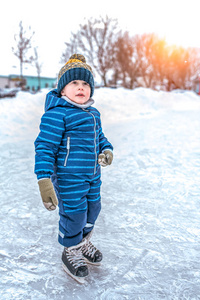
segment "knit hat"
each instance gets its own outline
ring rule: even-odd
[[[90,97],[92,97],[94,92],[94,80],[92,72],[92,68],[87,64],[86,65],[86,60],[84,56],[79,54],[73,54],[67,62],[61,69],[59,72],[58,77],[57,91],[59,95],[60,94],[63,88],[70,82],[76,80],[82,80],[86,82],[90,85],[91,91]]]

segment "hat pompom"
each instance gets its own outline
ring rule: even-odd
[[[76,59],[82,61],[80,62],[86,63],[86,60],[84,56],[80,54],[74,54],[70,57],[70,61],[72,59]]]

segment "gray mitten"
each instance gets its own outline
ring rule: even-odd
[[[38,185],[39,185],[40,192],[42,199],[44,205],[47,210],[55,210],[57,205],[58,205],[58,202],[53,185],[50,178],[46,178],[38,181]]]
[[[113,155],[112,151],[108,150],[105,150],[103,153],[99,154],[98,161],[99,164],[104,167],[108,165],[111,165],[113,159]]]

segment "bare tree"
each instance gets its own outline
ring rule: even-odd
[[[76,34],[72,33],[71,38],[69,43],[66,43],[66,50],[62,57],[62,61],[65,60],[66,62],[66,57],[68,57],[69,53],[79,52],[83,53],[87,60],[93,67],[100,76],[106,87],[107,85],[107,72],[113,68],[114,49],[114,44],[116,39],[117,21],[113,19],[100,17],[99,19],[91,19],[86,22],[86,24],[81,24],[80,28]]]
[[[35,46],[34,51],[34,53],[35,55],[33,59],[33,61],[35,65],[37,71],[38,81],[38,90],[40,90],[41,86],[40,77],[42,69],[42,65],[39,61],[38,52],[37,53],[37,49]]]
[[[171,46],[167,45],[165,39],[159,39],[156,35],[152,34],[152,36],[149,40],[149,45],[145,47],[146,49],[145,57],[147,58],[148,64],[149,67],[145,69],[152,68],[151,77],[149,82],[151,82],[151,78],[158,84],[166,89],[166,90],[171,91],[173,88],[188,89],[192,88],[193,81],[197,76],[200,64],[200,54],[199,49],[190,48],[186,49],[182,47],[175,46]],[[149,74],[147,71],[147,77]]]
[[[70,40],[69,42],[65,42],[66,47],[64,52],[62,54],[61,59],[61,63],[66,63],[71,55],[77,53],[78,53],[79,49],[77,43],[77,34],[74,34],[72,31],[71,34]]]
[[[123,35],[119,36],[118,40],[116,44],[117,49],[116,51],[117,55],[116,56],[117,66],[119,66],[119,70],[121,70],[117,72],[120,73],[123,82],[123,86],[131,89],[138,85],[137,79],[140,78],[143,80],[143,84],[147,87],[151,87],[154,77],[155,79],[155,74],[153,68],[154,57],[153,52],[153,45],[155,42],[155,36],[152,34],[135,35],[133,38],[129,36],[128,32],[125,32]]]
[[[190,81],[191,85],[190,88],[192,88],[195,84],[196,81],[199,81],[200,75],[200,48],[189,48],[188,51],[189,51],[189,55],[191,63],[190,66],[191,74]]]
[[[16,47],[12,47],[12,50],[14,54],[20,61],[20,76],[22,81],[23,75],[23,64],[26,63],[31,63],[33,59],[33,57],[28,55],[28,52],[31,48],[31,40],[34,34],[34,32],[31,32],[31,27],[29,27],[29,32],[27,33],[24,29],[22,23],[22,21],[20,21],[19,26],[19,34],[16,34],[14,37],[16,43]]]
[[[117,40],[115,44],[116,49],[115,51],[116,55],[115,58],[115,62],[113,65],[115,72],[114,71],[115,84],[117,84],[117,81],[121,79],[122,81],[122,85],[127,88],[131,88],[132,89],[137,76],[137,61],[136,63],[133,57],[134,49],[133,38],[130,37],[128,32],[124,32],[126,33],[120,33]]]
[[[159,38],[154,34],[150,34],[146,36],[146,50],[145,55],[147,58],[148,63],[149,67],[147,73],[146,71],[146,76],[149,77],[148,80],[148,86],[152,88],[152,82],[153,82],[161,86],[162,86],[165,78],[166,55],[166,44],[165,39],[161,39]]]
[[[165,68],[167,83],[168,81],[167,90],[169,91],[173,88],[185,89],[189,87],[188,83],[190,80],[192,72],[191,66],[192,62],[192,56],[190,56],[189,51],[186,49],[182,47],[175,46],[168,47],[168,54],[167,63]]]
[[[142,78],[144,83],[146,87],[152,87],[153,83],[156,79],[156,75],[155,68],[157,60],[156,55],[156,51],[154,50],[158,48],[156,48],[157,38],[154,34],[150,33],[151,34],[136,35],[134,38],[134,50],[135,48],[134,55],[135,59],[138,63],[138,73],[141,78]]]
[[[147,88],[149,85],[148,79],[150,78],[151,65],[150,67],[150,65],[148,53],[149,51],[150,38],[149,35],[145,34],[143,35],[135,35],[133,39],[133,44],[134,50],[133,55],[135,63],[137,63],[138,75],[138,77],[142,78],[145,85]]]
[[[88,63],[90,63],[100,76],[106,87],[108,84],[108,72],[112,74],[112,83],[117,84],[120,80],[123,86],[131,89],[137,86],[137,80],[140,76],[144,85],[151,88],[157,85],[169,91],[174,88],[188,89],[192,87],[193,81],[195,81],[199,75],[200,59],[200,49],[186,49],[179,47],[174,47],[167,45],[165,39],[160,39],[153,33],[149,34],[137,35],[130,37],[128,32],[122,33],[117,30],[117,21],[112,19],[99,17],[101,19],[89,20],[84,24],[80,25],[80,28],[77,33],[72,33],[70,41],[66,45],[66,50],[62,57],[62,61],[66,62],[70,55],[74,53],[83,53],[86,57]]]

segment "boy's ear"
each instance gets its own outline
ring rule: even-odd
[[[62,96],[64,93],[62,89],[61,94]]]

